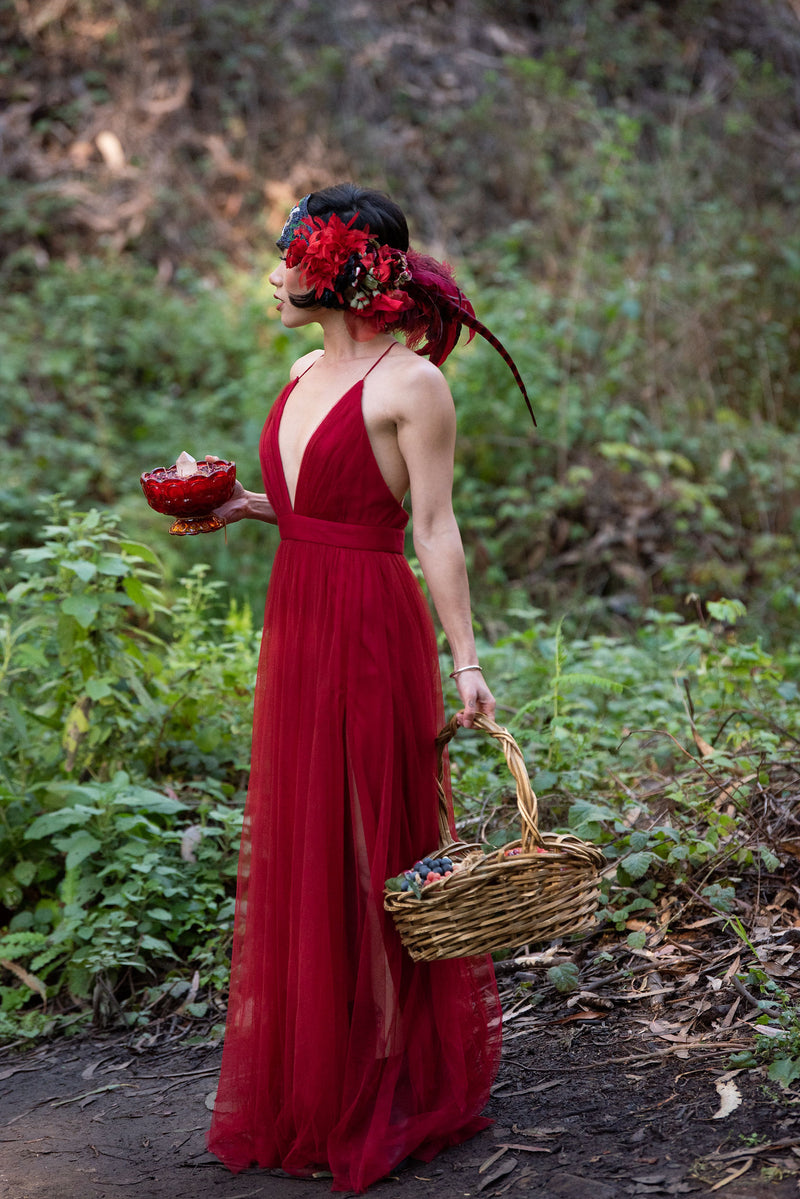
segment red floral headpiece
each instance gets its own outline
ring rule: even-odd
[[[405,335],[408,346],[440,366],[447,359],[463,326],[487,339],[506,361],[523,395],[534,424],[535,418],[521,374],[503,345],[476,317],[474,309],[457,285],[449,265],[410,249],[407,253],[380,243],[369,231],[369,227],[354,228],[358,213],[345,224],[335,212],[325,217],[310,217],[304,209],[308,196],[293,211],[278,243],[286,252],[286,267],[300,267],[303,283],[321,306],[343,310],[348,329],[354,340],[367,340],[384,331],[396,331]]]
[[[362,318],[369,318],[376,333],[395,322],[400,313],[412,306],[413,302],[401,289],[412,279],[406,257],[401,251],[382,244],[370,235],[368,226],[362,229],[353,227],[356,215],[346,224],[334,212],[327,219],[307,217],[299,226],[286,253],[286,266],[301,268],[303,281],[320,302],[349,309]]]

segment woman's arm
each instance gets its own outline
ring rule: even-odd
[[[455,413],[451,394],[441,373],[429,364],[419,363],[405,390],[397,425],[399,447],[408,469],[413,517],[414,547],[453,655],[456,684],[464,704],[461,723],[470,728],[476,710],[494,717],[495,701],[479,670],[462,670],[478,663],[473,631],[468,582],[462,542],[452,507],[452,485],[456,427]]]
[[[215,514],[227,525],[246,518],[255,519],[272,524],[277,524],[277,518],[266,494],[247,491],[237,480],[232,497],[224,504],[215,510]]]

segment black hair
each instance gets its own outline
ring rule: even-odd
[[[335,214],[346,224],[354,218],[353,227],[360,229],[368,227],[370,235],[382,244],[404,252],[408,250],[409,242],[408,225],[403,211],[390,197],[375,189],[363,188],[351,183],[340,183],[310,194],[307,204],[309,216],[323,219]],[[345,305],[338,293],[326,291],[321,298],[311,291],[301,295],[290,294],[290,300],[298,308],[324,307],[340,308]]]
[[[325,217],[334,213],[346,224],[355,216],[354,227],[361,229],[368,225],[370,232],[380,243],[405,252],[409,245],[409,233],[405,216],[400,207],[391,198],[377,190],[359,187],[351,183],[343,183],[312,193],[308,200],[308,211],[310,216]]]

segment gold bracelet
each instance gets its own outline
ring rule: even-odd
[[[451,672],[449,677],[454,679],[461,673],[473,670],[479,670],[482,674],[482,667],[478,664],[473,664],[456,669],[452,672]]]

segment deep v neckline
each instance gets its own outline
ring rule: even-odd
[[[366,379],[371,372],[388,354],[397,342],[393,342],[370,366],[363,376],[349,387],[323,416],[311,432],[300,456],[295,482],[294,495],[290,494],[286,471],[280,444],[280,433],[286,406],[297,384],[313,367],[319,361],[319,357],[291,381],[287,389],[278,415],[276,435],[276,446],[283,484],[290,511],[294,513],[296,500],[306,460],[310,449],[315,440],[332,416],[352,394],[358,388],[360,395],[360,403],[363,403],[363,386]]]
[[[363,384],[363,379],[357,381],[341,396],[321,419],[312,431],[307,441],[300,457],[295,484],[294,496],[290,494],[283,457],[280,446],[280,429],[286,405],[297,383],[302,376],[298,376],[293,382],[291,389],[286,394],[279,416],[277,432],[277,449],[283,483],[290,509],[294,513],[295,503],[308,453],[315,440],[330,419],[350,396],[355,389],[360,389]]]

